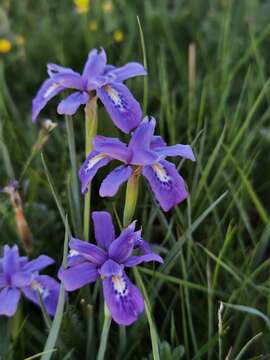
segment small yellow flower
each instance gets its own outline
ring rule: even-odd
[[[115,41],[119,43],[123,41],[124,39],[124,35],[123,31],[119,30],[116,30],[113,35]]]
[[[109,0],[108,0],[104,2],[102,6],[103,11],[106,13],[111,13],[113,9],[113,5],[111,1]]]
[[[97,22],[95,20],[91,20],[90,22],[89,20],[88,27],[89,25],[89,30],[92,31],[96,31],[97,29]]]
[[[15,37],[15,41],[17,45],[21,46],[25,44],[25,38],[21,35],[16,35]]]
[[[90,7],[90,0],[73,0],[74,3],[76,7],[77,12],[81,14],[84,13],[88,12],[88,11]]]
[[[6,53],[10,52],[10,51],[12,47],[12,45],[10,41],[4,38],[0,38],[0,53]]]

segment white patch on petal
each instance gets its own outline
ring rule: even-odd
[[[85,170],[87,172],[93,168],[98,162],[104,158],[108,157],[107,156],[106,154],[99,154],[95,156],[90,159],[89,160],[86,165]]]
[[[60,85],[56,83],[53,83],[47,90],[43,96],[44,100],[45,99],[50,96],[53,91],[60,87]]]
[[[116,89],[112,88],[112,87],[107,85],[107,86],[104,87],[104,89],[110,98],[114,106],[121,112],[125,111],[125,104],[122,97]]]
[[[69,258],[72,257],[79,255],[79,252],[77,250],[71,249],[69,252],[68,256]]]
[[[115,294],[119,296],[126,296],[128,293],[127,285],[126,282],[122,276],[112,276],[112,280]]]
[[[49,296],[49,290],[46,288],[42,287],[42,285],[38,282],[35,280],[31,283],[31,288],[39,292],[42,298],[44,299]]]
[[[157,163],[157,164],[152,165],[152,167],[154,171],[157,176],[158,179],[163,183],[168,183],[170,180],[170,175],[169,177],[165,169],[161,164]]]

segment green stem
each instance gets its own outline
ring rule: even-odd
[[[125,227],[129,225],[133,218],[137,202],[138,194],[139,180],[140,174],[138,174],[135,170],[130,178],[129,178],[126,189],[126,197],[124,211],[123,222],[123,226]]]
[[[102,332],[101,337],[101,341],[98,352],[97,360],[103,360],[104,358],[107,346],[108,336],[110,328],[111,322],[111,316],[105,303],[104,304],[104,319]]]
[[[66,127],[67,131],[68,143],[70,157],[72,172],[72,196],[74,204],[75,209],[76,219],[75,218],[76,223],[74,224],[75,230],[78,235],[81,233],[81,222],[80,197],[79,184],[78,180],[77,167],[76,155],[75,140],[73,122],[71,117],[69,116],[65,116],[66,122]]]
[[[85,156],[87,157],[92,149],[92,142],[97,132],[97,97],[93,97],[87,104],[85,108]],[[89,184],[88,190],[85,195],[84,202],[84,239],[89,242],[89,236],[90,214],[91,188],[91,184]]]

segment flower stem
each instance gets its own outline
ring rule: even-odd
[[[108,336],[110,328],[111,322],[111,316],[108,309],[106,304],[104,302],[104,319],[102,332],[101,336],[101,340],[98,352],[97,360],[103,360],[105,355],[107,344]]]
[[[97,132],[97,99],[98,98],[94,97],[86,104],[85,109],[85,156],[87,157],[92,149],[92,142]],[[90,213],[91,190],[91,183],[86,194],[85,193],[84,206],[84,239],[89,242],[89,235]]]
[[[126,189],[126,197],[124,211],[123,222],[123,226],[125,227],[129,225],[133,218],[137,202],[138,195],[139,179],[140,176],[135,170],[130,178],[129,178]]]
[[[78,177],[77,170],[76,151],[75,144],[75,140],[73,122],[72,118],[69,116],[64,117],[66,121],[66,125],[68,141],[69,152],[71,164],[72,171],[71,172],[72,178],[71,176],[72,181],[71,186],[72,184],[72,199],[74,203],[75,212],[76,216],[75,223],[74,225],[76,234],[79,235],[81,232],[81,218],[80,197]]]

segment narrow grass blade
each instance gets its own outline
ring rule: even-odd
[[[236,305],[228,303],[224,302],[226,303],[223,303],[225,306],[234,310],[240,311],[248,314],[257,316],[263,319],[265,322],[269,330],[270,330],[270,321],[269,317],[257,309],[256,309],[252,307],[241,305]]]
[[[102,332],[101,337],[101,341],[100,346],[98,351],[97,360],[103,360],[105,355],[107,346],[108,338],[111,322],[111,316],[107,307],[105,303],[104,304],[104,319]]]
[[[152,318],[151,310],[151,306],[148,297],[144,284],[140,275],[138,271],[139,270],[135,268],[133,269],[136,280],[143,293],[143,294],[145,301],[144,300],[145,305],[145,309],[149,325],[152,347],[152,351],[154,360],[160,360],[159,351],[159,346],[158,348],[159,341],[154,322]]]
[[[44,355],[44,356],[47,355],[52,355],[55,351],[56,353],[57,349],[52,349],[45,352],[46,351],[44,351],[29,357],[28,357],[23,360],[33,360],[39,358]]]
[[[60,201],[60,198],[55,188],[53,180],[51,175],[46,164],[45,159],[43,153],[41,153],[41,156],[42,162],[47,179],[53,196],[57,206],[59,212],[62,220],[63,224],[66,225],[65,212],[63,207]],[[67,225],[69,234],[70,236],[70,231],[68,223]]]
[[[139,28],[141,43],[142,50],[143,54],[143,63],[146,70],[147,70],[147,59],[145,43],[144,35],[139,17],[137,15],[137,20]],[[148,77],[146,76],[144,76],[144,83],[143,102],[143,109],[145,115],[147,113],[148,97]]]
[[[69,152],[71,165],[72,177],[72,187],[73,191],[72,193],[72,197],[76,211],[76,226],[75,230],[77,235],[80,235],[82,232],[82,224],[81,213],[80,196],[79,185],[77,169],[76,151],[75,144],[75,137],[74,133],[73,120],[70,116],[65,116],[67,133]]]
[[[254,337],[248,341],[245,346],[244,346],[236,357],[235,360],[240,360],[245,353],[252,344],[256,341],[257,341],[257,339],[261,337],[264,334],[261,332],[257,334]]]
[[[65,292],[64,287],[62,282],[61,282],[59,295],[57,307],[55,315],[52,324],[51,329],[44,348],[44,353],[45,353],[51,350],[55,347],[58,337],[62,321],[64,309],[65,299]],[[62,264],[64,268],[66,265],[66,259],[68,248],[68,242],[69,236],[68,223],[66,218],[65,237],[63,253],[63,259]],[[41,360],[50,360],[52,355],[52,353],[47,353],[47,354],[42,355]]]

